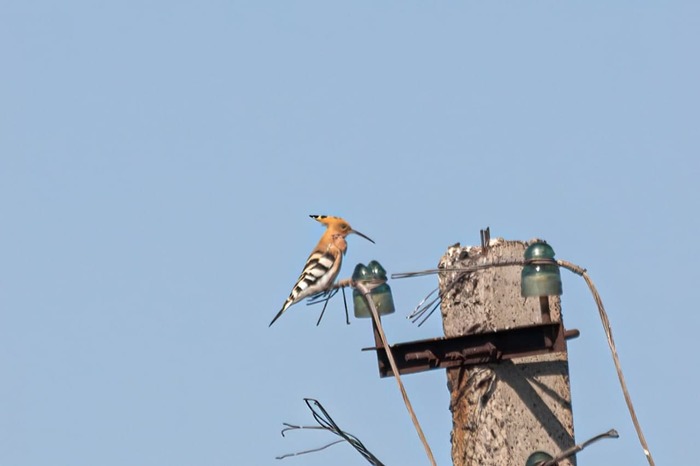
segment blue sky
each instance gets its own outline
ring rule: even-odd
[[[321,445],[331,438],[311,431],[279,436],[283,422],[311,424],[303,397],[318,398],[342,427],[358,436],[387,465],[427,464],[393,380],[377,378],[376,359],[359,350],[373,343],[368,320],[344,324],[341,299],[334,299],[320,328],[315,326],[318,310],[299,303],[268,329],[322,230],[307,214],[341,215],[377,244],[351,236],[342,276],[349,276],[355,263],[378,259],[390,273],[432,268],[451,243],[478,244],[480,227],[507,239],[547,238],[559,257],[586,267],[598,286],[609,313],[630,390],[657,464],[689,464],[698,411],[694,329],[700,324],[694,292],[699,200],[700,8],[696,2],[353,2],[5,2],[0,7],[0,320],[0,463],[10,465],[287,465],[364,464],[362,458],[344,444],[304,457],[276,461],[275,456]],[[564,271],[564,316],[567,327],[581,329],[582,337],[569,343],[575,429],[579,442],[614,426],[622,438],[597,444],[579,455],[579,465],[645,463],[623,400],[594,305],[582,280]],[[443,372],[406,377],[407,389],[440,466],[450,464],[448,393]],[[389,340],[399,342],[441,335],[439,315],[419,329],[403,318],[437,282],[430,278],[390,281],[398,313],[384,321]]]

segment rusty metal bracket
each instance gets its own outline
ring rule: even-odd
[[[434,369],[487,364],[528,356],[550,353],[566,352],[566,340],[580,336],[578,330],[565,330],[561,322],[549,322],[489,332],[472,334],[449,338],[443,337],[396,344],[390,347],[401,375]],[[385,349],[378,338],[377,330],[375,326],[375,347],[363,348],[363,351],[373,350],[377,352],[380,378],[394,375],[389,364]]]

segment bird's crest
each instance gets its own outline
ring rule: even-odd
[[[365,235],[352,228],[347,221],[342,218],[334,216],[318,215],[310,215],[310,217],[327,226],[328,230],[326,231],[333,233],[338,233],[344,237],[352,233],[362,237],[373,243],[375,242]]]
[[[334,227],[340,231],[347,231],[351,230],[351,229],[347,221],[339,217],[334,216],[320,215],[310,215],[310,217],[323,224],[330,228]]]

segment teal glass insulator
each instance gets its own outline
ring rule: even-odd
[[[359,281],[368,281],[372,279],[371,273],[369,268],[362,263],[358,263],[355,267],[352,276],[352,280],[356,282]]]
[[[536,451],[529,456],[526,462],[526,466],[535,466],[551,460],[554,458],[547,453],[540,451]]]
[[[370,273],[373,279],[385,280],[387,279],[387,275],[385,270],[378,261],[373,260],[368,263],[367,267],[370,271]]]
[[[562,294],[562,286],[560,272],[559,268],[554,259],[555,253],[551,246],[544,242],[536,242],[529,246],[524,253],[525,263],[521,275],[521,296],[526,297],[553,296]]]
[[[388,284],[383,283],[370,290],[370,296],[380,316],[385,315],[395,312],[392,293]],[[353,281],[362,281],[383,280],[387,279],[386,271],[377,261],[373,260],[366,266],[360,263],[356,266],[352,276]],[[353,296],[354,314],[356,318],[371,318],[371,312],[363,295],[359,290],[353,289]]]
[[[353,289],[353,304],[355,317],[360,318],[366,318],[371,317],[371,312],[364,297],[360,291],[356,289]],[[355,282],[370,280],[370,270],[363,264],[359,262],[356,266],[352,275],[352,280]]]

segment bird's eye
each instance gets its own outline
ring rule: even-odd
[[[344,231],[349,229],[349,225],[345,223],[344,223],[340,225],[341,229],[344,230]]]

